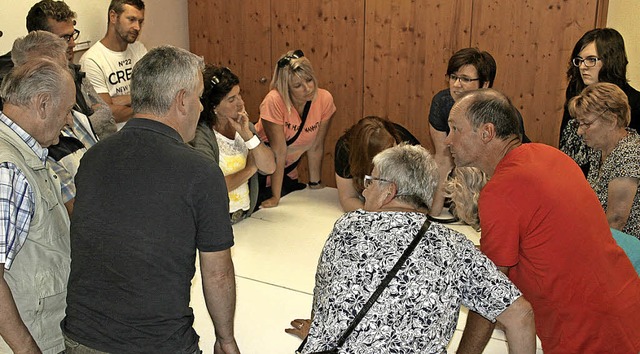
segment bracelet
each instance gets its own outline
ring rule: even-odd
[[[256,135],[254,134],[252,138],[246,141],[245,142],[246,147],[250,150],[252,150],[259,146],[261,142],[260,138]]]
[[[321,184],[321,180],[316,181],[318,182],[313,182],[309,181],[308,184],[310,186],[317,186]]]

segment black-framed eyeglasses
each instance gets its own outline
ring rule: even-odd
[[[586,58],[576,57],[572,59],[572,63],[575,67],[579,67],[583,62],[586,67],[594,67],[597,63],[597,62],[602,60],[601,58],[593,56],[591,56]]]
[[[74,29],[73,33],[71,34],[61,36],[66,42],[70,42],[73,38],[74,41],[78,39],[80,34],[80,32],[78,29]]]
[[[230,69],[227,67],[222,67],[219,72],[218,75],[213,75],[211,78],[210,83],[211,81],[212,86],[214,86],[218,85],[221,81],[221,79],[217,76],[219,75],[222,76],[223,74],[227,74],[227,75],[231,73]]]
[[[294,51],[291,55],[287,55],[279,60],[277,64],[279,68],[283,68],[284,67],[290,63],[292,59],[298,59],[304,57],[304,54],[302,50],[299,49]]]
[[[368,188],[372,183],[374,180],[382,182],[390,183],[394,183],[394,182],[384,179],[378,177],[374,177],[369,175],[365,175],[364,177],[363,184],[364,188]]]
[[[480,78],[470,78],[462,76],[460,76],[453,74],[449,74],[451,75],[447,75],[449,80],[453,83],[454,83],[459,80],[460,80],[461,83],[466,84],[472,83],[472,82],[480,80]]]

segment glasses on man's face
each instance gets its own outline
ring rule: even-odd
[[[74,29],[73,33],[71,34],[61,36],[66,42],[70,42],[73,38],[74,41],[77,40],[80,34],[80,32],[78,29]]]
[[[464,76],[460,76],[453,74],[449,74],[451,75],[447,75],[451,83],[454,83],[459,80],[463,84],[469,84],[475,81],[477,81],[480,79],[478,78],[469,78]]]
[[[304,57],[304,53],[299,49],[294,51],[291,55],[288,55],[279,60],[277,64],[279,68],[283,68],[284,67],[290,63],[292,59],[298,59]]]
[[[376,177],[371,176],[369,175],[365,175],[364,178],[363,184],[364,188],[368,188],[372,184],[374,180],[377,181],[389,183],[393,183],[393,182],[388,180]]]
[[[212,86],[214,86],[218,85],[221,81],[222,80],[218,77],[224,74],[226,74],[227,75],[231,73],[230,69],[227,67],[223,67],[217,75],[213,75],[211,78],[210,83],[211,81]]]
[[[608,108],[605,108],[598,116],[590,121],[586,122],[582,122],[576,119],[574,124],[576,124],[576,128],[581,128],[584,130],[588,130],[591,125],[602,117],[608,110]]]
[[[572,63],[575,67],[579,67],[583,62],[586,67],[594,67],[597,63],[599,61],[603,59],[593,56],[591,56],[586,58],[576,57],[572,59]]]

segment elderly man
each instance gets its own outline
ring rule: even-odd
[[[57,37],[64,39],[66,56],[70,67],[73,70],[76,88],[76,105],[74,109],[78,112],[88,117],[96,134],[102,139],[116,131],[115,122],[112,117],[111,111],[108,106],[98,95],[86,77],[84,72],[80,71],[80,65],[73,65],[74,49],[80,32],[75,29],[75,14],[64,1],[42,0],[33,5],[29,11],[26,18],[27,31],[45,31],[53,33]],[[0,80],[13,66],[12,51],[0,57]],[[0,101],[0,110],[3,105]]]
[[[133,67],[147,51],[143,44],[137,41],[144,21],[145,3],[141,0],[112,0],[108,9],[108,20],[107,33],[100,41],[95,43],[80,59],[80,63],[93,85],[104,101],[108,103],[120,128],[134,114],[131,105],[130,87],[131,73]]]
[[[49,147],[49,153],[48,158],[51,163],[51,167],[59,178],[63,201],[68,213],[72,213],[75,194],[74,178],[81,159],[86,150],[97,143],[98,139],[88,118],[83,114],[74,109],[72,112],[73,124],[64,127],[58,143]],[[29,59],[48,58],[66,67],[68,63],[65,54],[67,43],[52,33],[44,31],[32,31],[26,37],[15,40],[11,53],[15,66],[21,65]]]
[[[0,336],[0,352],[42,353],[59,353],[65,349],[59,324],[64,315],[66,287],[70,264],[69,251],[69,220],[60,196],[60,188],[57,178],[47,166],[47,147],[58,142],[60,131],[63,125],[71,123],[71,110],[74,104],[75,89],[73,79],[68,70],[49,60],[42,59],[29,61],[13,70],[5,77],[0,92],[5,104],[0,116],[0,256],[2,277],[0,281]]]
[[[135,66],[132,76],[132,100],[134,116],[121,131],[90,149],[84,157],[76,178],[77,195],[72,220],[72,261],[67,302],[67,315],[62,325],[67,340],[67,353],[85,353],[88,346],[93,352],[180,353],[199,353],[198,336],[192,327],[194,317],[190,306],[190,284],[195,272],[194,263],[198,249],[206,303],[216,330],[215,353],[239,353],[234,337],[235,281],[230,249],[233,244],[233,234],[228,213],[228,196],[222,172],[217,165],[184,143],[193,139],[202,106],[199,98],[203,92],[202,60],[189,52],[172,47],[158,47],[151,51]]]
[[[488,89],[464,93],[452,108],[449,119],[450,133],[445,140],[457,166],[475,166],[484,171],[490,179],[480,193],[479,214],[482,231],[481,249],[518,287],[533,306],[537,332],[545,353],[639,353],[640,347],[640,280],[628,258],[612,238],[603,209],[580,169],[570,158],[555,148],[541,144],[521,144],[516,109],[504,95],[494,90]],[[490,323],[470,313],[461,347],[467,349],[477,345],[484,346],[491,329]]]

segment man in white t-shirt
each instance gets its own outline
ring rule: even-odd
[[[91,47],[80,59],[80,64],[96,91],[109,106],[118,125],[120,127],[132,116],[131,99],[129,89],[132,69],[136,62],[145,55],[147,51],[143,44],[136,41],[143,25],[145,4],[142,0],[112,0],[108,10],[108,26],[106,36]]]

